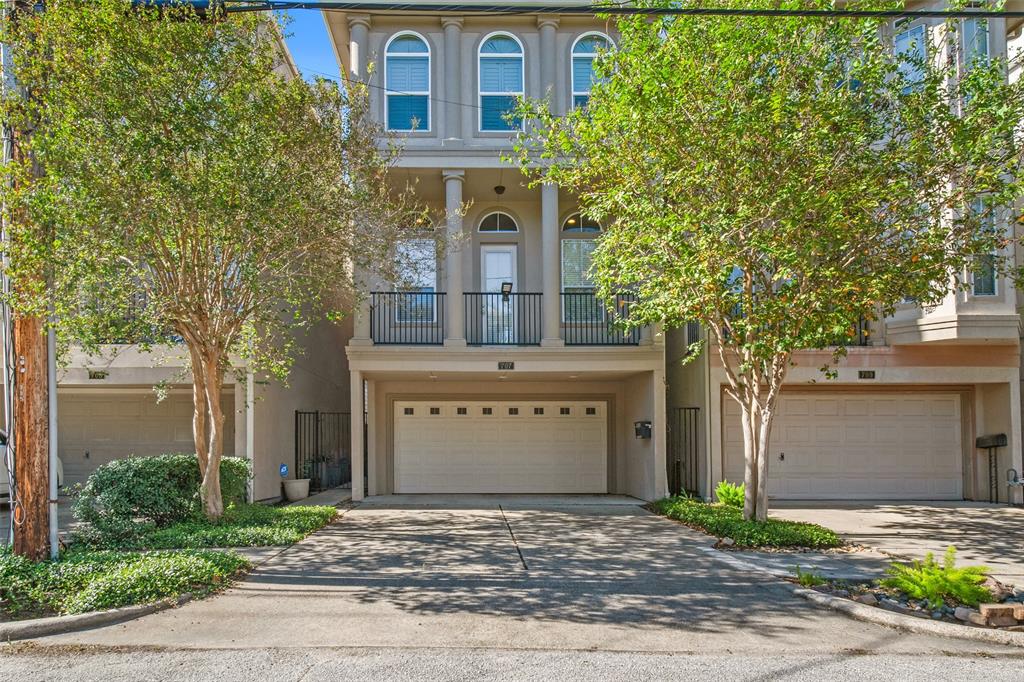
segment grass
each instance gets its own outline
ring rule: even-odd
[[[76,539],[93,548],[142,549],[150,550],[222,547],[246,547],[284,545],[295,543],[330,522],[338,512],[333,506],[299,506],[275,507],[259,504],[230,505],[219,522],[212,523],[203,518],[181,521],[162,528],[151,525],[140,526],[139,531],[130,537],[106,538],[101,535],[83,533]]]
[[[741,509],[721,504],[711,504],[684,497],[663,498],[653,504],[652,508],[655,512],[713,536],[732,539],[736,547],[753,549],[764,548],[795,548],[824,549],[842,546],[842,541],[834,531],[815,524],[772,519],[762,522],[743,520]]]
[[[243,571],[251,567],[248,560],[231,552],[204,550],[165,551],[144,553],[104,550],[73,549],[66,552],[56,561],[33,562],[13,554],[7,549],[0,549],[0,618],[28,618],[59,614],[74,614],[154,602],[188,593],[202,596],[226,586]]]

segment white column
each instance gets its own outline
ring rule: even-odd
[[[255,387],[254,372],[247,368],[245,389],[243,393],[245,401],[244,415],[245,441],[245,457],[249,461],[252,473],[247,486],[248,502],[255,502],[255,492],[254,487],[256,467],[255,460]]]
[[[367,379],[365,383],[365,394],[367,419],[365,439],[367,452],[370,453],[366,463],[367,495],[380,495],[388,492],[386,483],[377,468],[376,447],[376,417],[374,408],[376,404],[375,398],[376,394],[375,380]]]
[[[368,56],[368,36],[370,25],[370,14],[349,15],[348,19],[350,35],[349,46],[349,75],[352,80],[364,80],[367,74]]]
[[[556,66],[559,62],[556,53],[556,37],[559,20],[558,16],[542,15],[537,20],[540,36],[541,98],[548,98],[554,113],[559,114],[564,112],[564,104],[562,99],[556,91]]]
[[[651,345],[654,343],[653,336],[653,329],[651,325],[646,325],[639,328],[639,345]]]
[[[658,369],[653,372],[652,383],[654,412],[652,416],[652,436],[653,440],[655,499],[659,499],[668,495],[667,476],[667,420],[666,397],[665,374],[664,369]]]
[[[446,312],[447,328],[444,346],[466,346],[464,319],[462,248],[462,219],[463,201],[462,192],[465,175],[464,170],[444,170],[442,174],[445,186],[446,206],[446,234],[448,242],[445,251],[446,291]]]
[[[558,221],[558,187],[551,183],[544,183],[541,189],[542,257],[542,346],[561,346],[565,344],[560,336],[561,298],[560,293],[560,235]]]
[[[350,389],[351,399],[350,403],[351,423],[350,427],[351,445],[351,453],[352,501],[361,501],[364,497],[364,485],[363,454],[364,450],[363,415],[364,408],[363,395],[363,380],[361,371],[353,369],[350,373]]]
[[[444,137],[449,140],[461,139],[462,115],[462,109],[460,105],[462,94],[461,61],[461,42],[463,21],[462,17],[445,17],[440,21],[444,31],[445,48],[444,46],[445,106]]]

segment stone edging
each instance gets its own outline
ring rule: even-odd
[[[181,605],[192,599],[192,593],[186,593],[175,599],[166,599],[155,603],[130,606],[102,611],[71,615],[49,617],[4,623],[0,623],[0,642],[28,639],[72,632],[122,622]]]
[[[858,603],[851,600],[811,590],[782,579],[789,574],[778,571],[766,569],[756,564],[709,547],[703,548],[705,552],[738,569],[757,572],[780,580],[783,586],[793,593],[819,606],[837,611],[855,619],[897,629],[921,634],[962,639],[1001,645],[1024,647],[1024,632],[1016,632],[994,629],[974,627],[924,619]]]

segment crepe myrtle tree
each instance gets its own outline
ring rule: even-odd
[[[129,0],[54,0],[39,14],[27,16],[4,37],[15,45],[15,71],[26,93],[3,101],[8,121],[34,129],[30,149],[46,173],[34,179],[27,164],[12,163],[3,169],[13,189],[6,191],[12,278],[18,294],[12,302],[18,309],[43,311],[51,304],[61,337],[92,348],[108,340],[181,340],[187,348],[193,384],[195,446],[202,474],[201,497],[206,516],[216,520],[223,512],[219,477],[224,421],[220,400],[225,374],[243,363],[284,380],[296,348],[295,333],[325,318],[338,320],[359,298],[355,272],[398,282],[422,265],[403,262],[393,247],[399,239],[433,236],[430,217],[408,189],[389,187],[386,178],[399,150],[371,120],[364,88],[286,77],[278,27],[267,13],[199,17],[189,6],[133,7]],[[50,274],[47,283],[27,276],[41,269]]]
[[[557,118],[543,101],[524,101],[518,114],[534,121],[532,131],[516,146],[516,160],[535,182],[552,182],[577,192],[582,210],[606,226],[590,271],[603,298],[628,289],[638,295],[627,324],[700,322],[708,331],[709,349],[726,374],[726,394],[741,407],[745,460],[745,519],[767,518],[768,447],[780,391],[796,350],[834,348],[833,360],[822,370],[830,374],[862,318],[874,321],[910,299],[927,305],[968,282],[977,266],[994,267],[1007,276],[1012,264],[1002,260],[1013,233],[1010,207],[1020,191],[1024,81],[1006,84],[1007,63],[972,44],[984,22],[967,27],[959,19],[931,27],[913,41],[902,35],[896,48],[891,24],[879,19],[687,16],[619,18],[616,50],[600,56],[588,105]],[[825,0],[724,0],[711,7],[832,9]],[[894,9],[898,3],[856,2],[855,8]]]

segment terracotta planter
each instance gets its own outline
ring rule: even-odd
[[[283,480],[285,498],[290,502],[292,502],[307,498],[309,494],[310,479],[306,478],[305,479]]]

